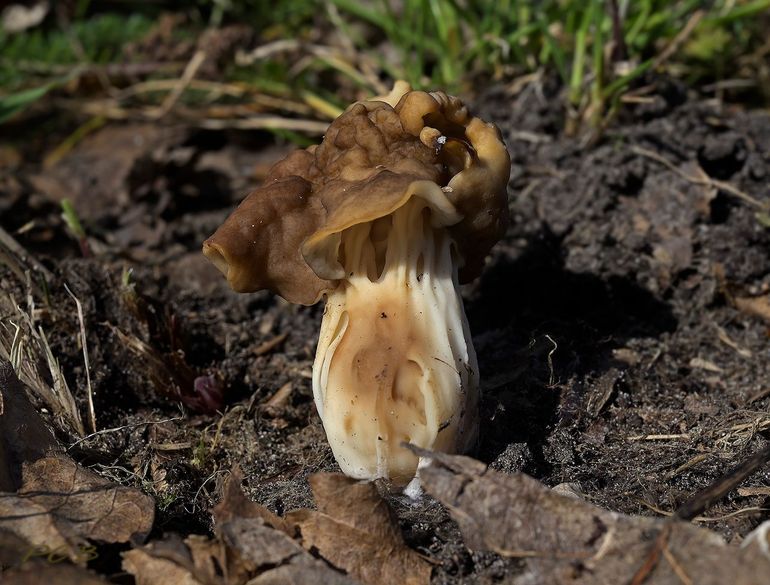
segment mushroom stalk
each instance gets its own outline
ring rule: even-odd
[[[349,227],[341,233],[338,259],[346,274],[336,289],[328,292],[313,372],[314,399],[335,456],[345,474],[358,478],[387,477],[398,482],[407,482],[416,474],[417,456],[402,445],[406,443],[440,451],[463,452],[475,441],[478,423],[478,367],[459,291],[455,245],[447,229],[442,226],[430,203],[421,197],[412,197],[406,204],[383,218]]]

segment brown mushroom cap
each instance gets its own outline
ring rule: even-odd
[[[407,84],[397,84],[394,92],[384,98],[354,104],[331,124],[321,145],[292,153],[273,167],[263,185],[251,193],[204,245],[204,253],[225,273],[233,289],[245,292],[268,288],[294,303],[313,304],[345,275],[337,257],[341,232],[350,226],[387,216],[415,196],[425,199],[435,226],[447,226],[455,242],[461,261],[460,281],[468,281],[478,276],[489,248],[503,235],[508,222],[506,187],[510,171],[510,159],[496,127],[471,116],[460,100],[440,92],[408,91]]]

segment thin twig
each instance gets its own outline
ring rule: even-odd
[[[180,416],[156,421],[145,421],[123,425],[123,426],[106,429],[94,432],[79,439],[67,447],[67,451],[81,443],[94,437],[140,426],[147,425],[155,425],[180,420],[184,418]]]
[[[667,546],[669,537],[673,527],[672,523],[666,523],[661,530],[654,542],[644,562],[631,579],[629,585],[642,585],[656,568],[659,563],[662,552]]]
[[[697,516],[714,504],[770,460],[770,445],[760,450],[706,488],[696,493],[676,510],[675,517],[684,520],[690,520]]]
[[[235,63],[240,66],[247,66],[252,65],[256,62],[267,58],[277,53],[296,51],[302,46],[298,40],[292,39],[283,39],[265,44],[255,48],[253,51],[247,53],[241,50],[237,51],[235,57]]]
[[[102,65],[86,64],[79,65],[74,71],[76,76],[91,75],[96,75],[102,72],[109,76],[133,77],[147,75],[155,73],[171,73],[184,69],[185,62],[171,62],[115,63]],[[0,66],[7,67],[13,67],[18,71],[31,74],[57,76],[74,74],[72,65],[66,65],[52,64],[40,61],[9,59],[0,56]]]

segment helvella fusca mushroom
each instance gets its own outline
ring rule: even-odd
[[[331,124],[321,144],[291,153],[272,168],[263,185],[250,193],[203,247],[205,254],[226,276],[233,289],[242,293],[268,288],[293,303],[310,304],[326,300],[313,371],[314,400],[335,457],[344,473],[362,479],[385,477],[401,484],[415,476],[419,458],[403,444],[447,452],[464,452],[473,445],[478,433],[479,371],[458,285],[478,277],[489,249],[504,234],[508,221],[507,192],[511,161],[496,127],[471,115],[460,99],[438,92],[415,91],[399,81],[390,95],[353,104]]]

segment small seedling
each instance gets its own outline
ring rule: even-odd
[[[65,223],[69,233],[78,243],[81,253],[83,257],[91,257],[91,252],[86,233],[73,205],[70,200],[65,198],[61,202],[61,206],[62,212],[61,216]]]

